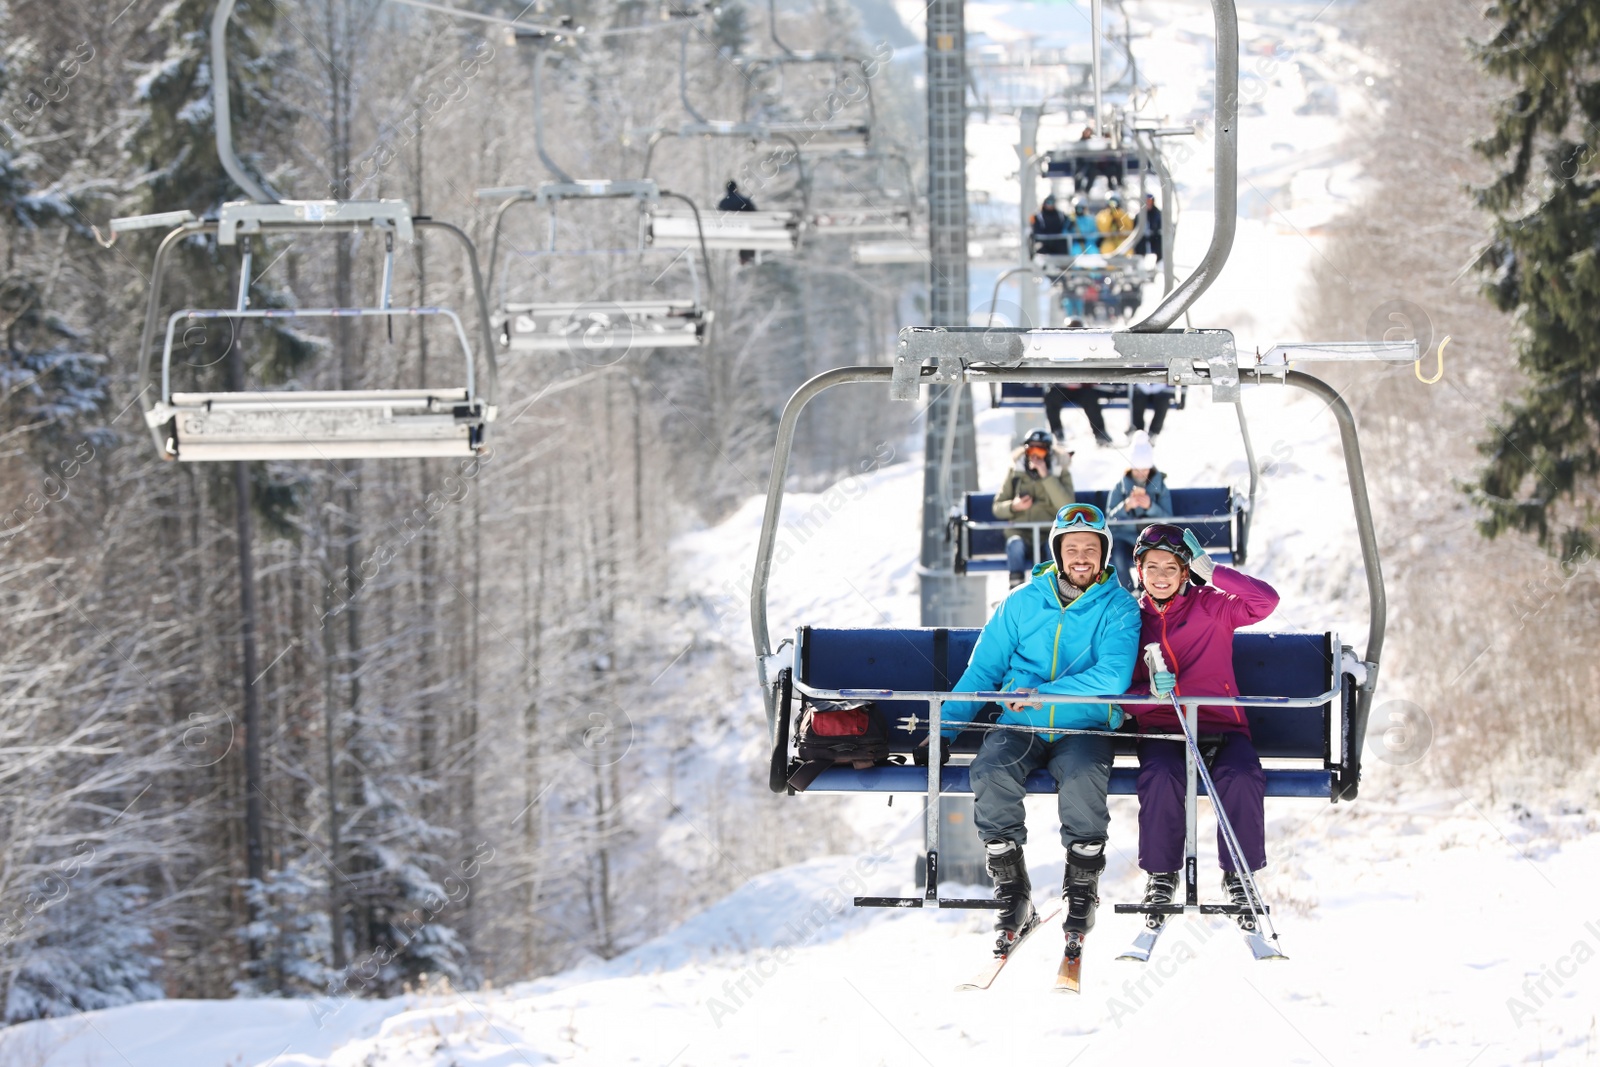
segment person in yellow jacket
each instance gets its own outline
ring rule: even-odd
[[[1135,228],[1134,220],[1124,209],[1120,196],[1113,194],[1108,199],[1107,206],[1096,215],[1097,228],[1103,236],[1100,245],[1101,254],[1110,255],[1123,244]]]

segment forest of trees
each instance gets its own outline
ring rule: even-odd
[[[1486,9],[1475,0],[1397,0],[1360,8],[1354,29],[1391,72],[1379,88],[1384,109],[1352,145],[1371,184],[1361,204],[1340,222],[1317,273],[1306,336],[1414,336],[1432,353],[1448,337],[1443,378],[1427,386],[1406,366],[1382,375],[1352,374],[1340,384],[1360,420],[1375,509],[1389,591],[1389,645],[1373,728],[1386,729],[1384,697],[1408,699],[1433,720],[1433,749],[1411,773],[1491,796],[1580,780],[1600,742],[1600,563],[1596,559],[1596,473],[1600,471],[1600,350],[1597,335],[1600,277],[1595,270],[1596,123],[1600,116],[1594,73],[1600,54],[1600,23],[1583,0],[1507,0]]]
[[[136,358],[157,231],[98,244],[112,216],[187,209],[201,216],[244,196],[223,173],[213,144],[207,1],[22,0],[0,11],[0,945],[7,1022],[161,996],[384,994],[426,981],[478,985],[628,949],[753,874],[829,840],[823,814],[782,836],[753,760],[711,765],[691,753],[727,751],[744,671],[704,630],[705,605],[673,603],[667,542],[763,487],[782,399],[827,366],[883,360],[903,299],[923,281],[912,267],[860,272],[847,256],[783,257],[741,268],[735,252],[713,252],[703,282],[716,314],[710,345],[605,358],[501,356],[498,420],[489,454],[476,461],[166,464],[141,424]],[[487,263],[494,204],[474,189],[537,183],[530,48],[492,26],[365,0],[240,3],[230,33],[232,117],[246,168],[285,199],[398,197],[476,241],[484,266],[506,282],[581,301],[601,293],[605,269],[566,268],[536,278],[542,207],[511,214],[499,264]],[[681,46],[688,58],[688,91],[707,115],[825,110],[833,70],[780,85],[748,80],[730,58],[772,52],[765,12],[735,3],[669,30],[551,48],[543,109],[548,148],[572,174],[638,178],[649,174],[710,209],[729,176],[766,208],[797,196],[794,156],[733,139],[651,138],[686,118],[675,95]],[[184,336],[181,372],[219,386],[232,356],[254,380],[312,387],[404,387],[450,372],[454,342],[400,321],[383,328],[252,330],[225,325]],[[376,292],[382,250],[348,235],[268,239],[256,250],[257,305],[348,306]],[[421,230],[394,272],[397,303],[469,306],[471,277],[460,249]],[[231,307],[241,265],[235,250],[185,241],[166,276],[164,313],[179,306]],[[836,405],[801,461],[803,482],[834,476],[871,451],[872,399]],[[831,0],[782,15],[784,42],[865,56],[893,52],[863,35],[851,10]],[[557,213],[556,248],[626,249],[637,245],[632,203],[576,205]],[[914,148],[916,102],[889,63],[874,63],[875,143]],[[577,4],[529,12],[591,28],[649,27],[667,16],[652,3]],[[247,766],[244,710],[258,719],[259,767]]]

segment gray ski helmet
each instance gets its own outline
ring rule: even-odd
[[[1024,448],[1033,445],[1042,445],[1047,448],[1054,448],[1055,438],[1046,428],[1033,428],[1022,443]]]

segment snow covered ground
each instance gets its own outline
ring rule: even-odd
[[[1149,966],[1113,960],[1138,927],[1109,904],[1137,898],[1135,802],[1117,797],[1099,925],[1089,942],[1082,997],[1051,994],[1059,934],[1043,930],[987,994],[952,991],[987,955],[987,918],[977,913],[856,911],[854,893],[908,893],[920,805],[860,798],[841,805],[863,848],[757,876],[714,907],[622,957],[509,988],[463,993],[440,989],[385,1001],[171,1001],[136,1005],[0,1031],[0,1067],[500,1067],[543,1063],[693,1067],[727,1064],[949,1065],[996,1062],[1117,1065],[1174,1060],[1211,1064],[1574,1064],[1600,1061],[1600,903],[1600,795],[1489,801],[1424,787],[1414,769],[1386,764],[1374,739],[1359,802],[1268,801],[1269,867],[1264,880],[1290,962],[1255,964],[1229,924],[1185,919],[1169,931]],[[1233,264],[1196,311],[1194,322],[1233,327],[1245,346],[1295,338],[1298,297],[1317,252],[1317,228],[1348,204],[1360,174],[1338,155],[1339,136],[1362,114],[1365,64],[1311,4],[1244,5],[1245,68],[1263,79],[1241,127],[1242,218]],[[771,631],[779,637],[800,623],[916,625],[916,561],[922,473],[917,410],[910,405],[861,473],[822,493],[789,495],[771,593]],[[1268,628],[1336,630],[1359,647],[1366,633],[1365,589],[1333,421],[1315,400],[1277,387],[1246,391],[1254,444],[1264,464],[1249,569],[1277,585],[1285,599]],[[685,588],[711,605],[705,639],[748,649],[746,591],[763,502],[752,498],[722,525],[683,536],[676,546]],[[1163,110],[1183,120],[1203,104],[1194,89],[1209,59],[1208,7],[1174,0],[1130,0],[1144,66],[1161,85]],[[1157,456],[1173,485],[1245,484],[1246,472],[1233,411],[1198,398],[1171,417]],[[998,41],[1057,26],[1079,9],[1056,4],[971,3],[970,22]],[[1176,259],[1193,264],[1209,237],[1209,143],[1179,168],[1189,200]],[[1002,196],[1012,183],[1014,135],[998,124],[974,132],[974,185]],[[1061,876],[1049,799],[1033,798],[1029,860],[1041,899]],[[999,481],[1016,427],[1011,412],[979,410],[980,465],[985,485]],[[1121,451],[1089,447],[1081,416],[1071,413],[1079,447],[1072,471],[1079,487],[1106,487],[1127,463]],[[750,753],[762,750],[758,697],[749,686]],[[1206,892],[1216,892],[1209,835],[1202,851]],[[1404,692],[1404,679],[1385,678],[1386,696]]]
[[[1199,1064],[1579,1064],[1600,1056],[1594,1013],[1600,997],[1600,910],[1591,891],[1600,870],[1600,827],[1591,813],[1488,810],[1461,797],[1409,792],[1399,772],[1388,772],[1354,805],[1269,801],[1270,867],[1264,890],[1273,901],[1289,962],[1256,964],[1231,926],[1189,919],[1168,932],[1148,966],[1113,960],[1134,932],[1134,920],[1103,913],[1086,951],[1084,994],[1074,999],[1051,993],[1058,935],[1042,930],[987,993],[952,992],[985,958],[986,919],[974,913],[860,912],[847,903],[861,889],[910,891],[907,841],[887,838],[857,856],[829,857],[766,874],[664,937],[610,962],[502,990],[409,996],[381,1002],[187,1001],[144,1004],[20,1027],[0,1034],[0,1064],[85,1067],[512,1067],[523,1064],[622,1065],[937,1065],[1007,1062],[1115,1065],[1176,1059]],[[1135,896],[1133,805],[1115,805],[1111,865],[1102,889],[1106,903]],[[1059,878],[1059,849],[1042,840],[1030,849],[1036,886]]]

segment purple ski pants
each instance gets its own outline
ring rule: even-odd
[[[1151,740],[1138,743],[1139,769],[1137,788],[1139,803],[1139,866],[1147,872],[1180,871],[1183,866],[1185,778],[1185,743],[1181,741]],[[1246,861],[1253,871],[1265,867],[1265,838],[1264,815],[1265,775],[1251,739],[1243,733],[1232,732],[1221,735],[1221,746],[1209,768],[1222,808],[1230,821]],[[1235,868],[1218,825],[1217,848],[1221,869],[1232,872]]]

